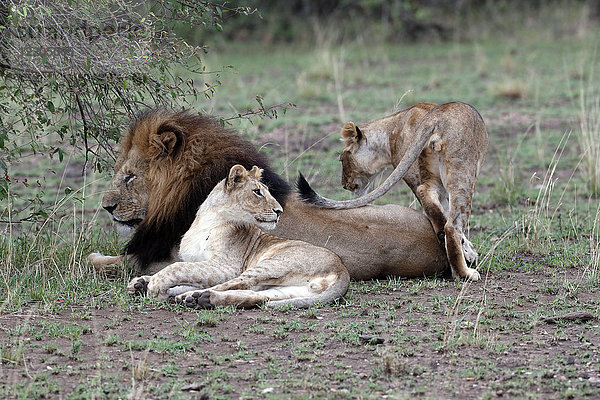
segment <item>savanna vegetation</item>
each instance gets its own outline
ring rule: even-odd
[[[600,391],[600,142],[599,9],[597,1],[330,1],[236,1],[225,5],[202,2],[59,1],[54,3],[10,0],[0,6],[0,359],[0,393],[3,398],[478,398],[597,398]],[[480,254],[481,282],[471,283],[440,277],[352,282],[348,294],[336,305],[305,310],[231,309],[197,311],[125,295],[125,285],[133,274],[127,266],[100,273],[84,261],[92,250],[116,255],[126,239],[117,236],[100,204],[121,135],[131,117],[148,106],[185,107],[217,116],[266,153],[279,173],[291,182],[300,170],[321,194],[337,198],[349,198],[340,186],[339,131],[345,121],[367,122],[420,101],[444,102],[458,99],[476,106],[486,122],[491,144],[475,195],[468,234]],[[419,206],[407,187],[400,185],[377,202]]]

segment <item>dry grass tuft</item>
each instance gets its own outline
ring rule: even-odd
[[[518,100],[522,99],[526,97],[528,93],[528,85],[523,81],[513,80],[509,80],[495,86],[491,88],[492,94],[496,97],[500,97],[511,100]]]

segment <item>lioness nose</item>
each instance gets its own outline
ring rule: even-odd
[[[277,209],[273,209],[273,210],[276,214],[278,217],[283,211],[283,210],[279,208]]]
[[[116,209],[116,205],[103,205],[103,208],[111,214],[112,214],[115,209]]]

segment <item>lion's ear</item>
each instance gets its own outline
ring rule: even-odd
[[[243,166],[238,164],[233,166],[230,171],[228,177],[226,181],[225,188],[228,192],[242,183],[247,179],[248,172]]]
[[[362,139],[363,135],[361,131],[358,127],[354,122],[347,122],[342,129],[341,134],[342,138],[347,142],[358,142]]]
[[[175,130],[162,130],[164,131],[159,131],[155,134],[151,136],[150,141],[151,156],[155,158],[165,158],[174,156],[183,143],[183,138],[181,134]]]
[[[253,168],[247,173],[255,179],[258,180],[260,180],[262,176],[263,170],[257,166],[253,166]]]

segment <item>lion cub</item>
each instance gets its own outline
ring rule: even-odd
[[[301,241],[284,239],[265,233],[261,229],[274,229],[283,209],[260,180],[263,170],[255,166],[249,171],[239,164],[230,169],[228,177],[216,185],[199,209],[191,226],[182,239],[180,247],[180,258],[184,261],[171,264],[152,276],[144,276],[132,279],[127,289],[130,294],[143,294],[164,299],[169,297],[190,307],[203,308],[225,305],[249,307],[265,303],[270,306],[290,305],[296,307],[308,307],[318,302],[331,303],[346,293],[349,285],[349,274],[338,256],[329,250]]]
[[[341,133],[345,146],[340,156],[342,164],[342,186],[361,197],[345,201],[337,201],[324,198],[308,190],[304,195],[305,200],[326,208],[344,209],[364,206],[386,193],[398,180],[403,179],[417,197],[446,251],[453,276],[477,281],[481,276],[475,269],[467,267],[467,262],[476,263],[477,254],[463,233],[470,215],[473,195],[478,174],[485,160],[488,144],[488,136],[482,116],[470,105],[458,101],[446,104],[420,103],[410,108],[359,127],[352,122],[345,123]],[[375,178],[386,166],[394,166],[394,170],[381,186],[369,193]]]

